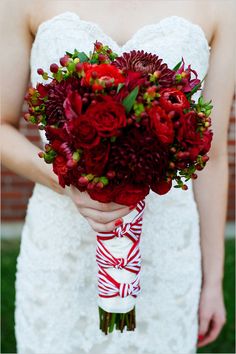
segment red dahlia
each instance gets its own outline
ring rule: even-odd
[[[64,121],[65,119],[63,104],[68,94],[72,89],[73,88],[77,88],[78,86],[78,82],[77,80],[72,78],[73,79],[68,79],[57,84],[54,80],[51,84],[48,85],[49,88],[48,93],[48,98],[45,104],[46,108],[47,122],[47,124],[52,125],[59,122],[60,120]]]
[[[113,63],[116,67],[125,71],[131,71],[140,72],[144,75],[153,74],[154,72],[158,72],[158,81],[160,85],[164,87],[168,87],[172,85],[175,72],[168,68],[167,64],[163,63],[161,59],[157,55],[149,53],[143,51],[137,51],[133,50],[133,51],[124,54],[116,59]]]

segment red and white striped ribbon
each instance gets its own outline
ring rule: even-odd
[[[96,258],[99,270],[98,273],[98,282],[99,296],[105,298],[119,296],[123,298],[129,296],[137,297],[140,291],[140,280],[141,256],[139,246],[142,229],[142,225],[145,202],[143,200],[137,204],[136,209],[138,213],[130,223],[127,223],[110,232],[98,233],[97,238],[97,245]],[[115,237],[123,237],[125,236],[134,242],[128,253],[126,258],[115,258],[105,246],[102,241],[111,239]],[[106,272],[105,268],[125,269],[136,274],[134,281],[130,283],[119,283],[110,275]]]
[[[107,268],[113,267],[117,269],[125,269],[136,274],[139,272],[141,264],[141,256],[139,246],[139,240],[134,243],[130,249],[126,258],[117,258],[113,256],[107,248],[106,248],[101,240],[97,239],[97,244],[96,259],[97,263],[100,267]]]
[[[145,201],[141,201],[137,204],[136,209],[138,213],[130,223],[126,223],[118,227],[114,230],[110,232],[106,232],[98,233],[97,236],[100,240],[107,240],[111,239],[115,237],[119,237],[118,238],[126,236],[134,242],[138,240],[141,234],[142,230],[142,223],[145,204]]]
[[[122,298],[129,296],[137,297],[140,291],[140,273],[138,273],[134,281],[130,283],[120,283],[118,282],[106,272],[103,268],[99,267],[98,278],[99,297],[108,298],[119,296]]]

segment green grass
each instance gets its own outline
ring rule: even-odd
[[[1,345],[1,353],[15,353],[16,349],[16,346],[14,334],[14,304],[15,292],[14,288],[16,265],[16,260],[19,250],[19,241],[2,241],[2,251],[1,266],[2,276],[1,299],[2,303],[1,310],[2,332]],[[224,290],[225,302],[227,310],[227,323],[224,328],[219,337],[215,342],[203,348],[199,349],[198,353],[235,353],[235,331],[234,327],[235,319],[235,302],[234,298],[235,288],[235,247],[234,240],[226,240],[225,272],[224,283]]]

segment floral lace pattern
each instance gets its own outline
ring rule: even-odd
[[[121,352],[132,354],[185,354],[196,353],[196,346],[198,326],[197,314],[201,284],[201,259],[199,233],[199,216],[193,193],[191,181],[188,181],[189,190],[185,192],[174,188],[166,195],[160,197],[151,192],[146,199],[141,245],[142,259],[141,285],[142,289],[137,302],[137,328],[136,332],[116,333],[106,336],[99,331],[98,324],[95,253],[96,247],[96,235],[68,197],[62,196],[43,186],[37,184],[30,199],[22,237],[21,248],[17,263],[15,327],[19,354],[100,354],[117,354]],[[201,28],[180,17],[172,16],[152,25],[141,28],[124,46],[120,47],[95,24],[83,21],[74,13],[66,12],[40,25],[31,53],[31,77],[33,85],[41,79],[36,72],[38,67],[48,70],[50,63],[57,60],[65,52],[76,48],[87,52],[92,49],[96,39],[108,45],[118,53],[135,49],[140,49],[159,54],[171,68],[184,56],[186,64],[191,63],[193,68],[197,70],[202,79],[208,70],[209,49],[206,38]]]

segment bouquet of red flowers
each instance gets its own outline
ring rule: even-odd
[[[45,82],[37,84],[36,88],[29,88],[26,99],[30,108],[24,117],[44,131],[49,142],[45,146],[45,151],[38,154],[47,163],[51,163],[61,186],[72,185],[82,191],[87,191],[92,199],[105,203],[114,202],[134,207],[137,213],[133,219],[110,232],[97,234],[97,250],[100,328],[106,333],[113,330],[114,326],[122,331],[125,325],[129,331],[135,328],[135,300],[140,290],[139,280],[141,260],[139,246],[144,208],[144,200],[150,189],[160,195],[167,193],[175,182],[174,188],[187,189],[186,180],[197,178],[196,171],[203,169],[207,161],[212,138],[210,114],[212,107],[211,102],[204,102],[202,95],[196,103],[191,96],[200,89],[202,83],[190,65],[186,67],[183,59],[171,70],[157,55],[134,50],[119,57],[108,47],[96,41],[93,52],[89,54],[75,50],[71,53],[67,52],[60,60],[60,65],[53,63],[50,67],[50,75],[42,69],[37,70]]]

